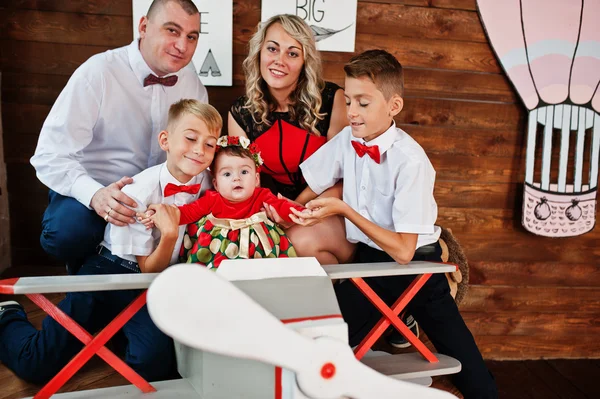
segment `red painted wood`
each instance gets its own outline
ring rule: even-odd
[[[275,367],[275,393],[274,398],[277,399],[282,399],[282,369],[279,367]]]
[[[321,377],[325,379],[330,379],[334,377],[336,372],[336,368],[334,363],[329,362],[325,364],[324,364],[321,369]]]
[[[89,344],[94,337],[86,331],[76,322],[45,297],[40,294],[28,294],[27,297],[31,300],[78,339],[85,344]],[[121,359],[104,346],[98,350],[97,354],[129,381],[143,392],[154,392],[155,390],[151,385]]]
[[[328,315],[309,317],[286,319],[281,320],[282,323],[286,324],[305,321],[310,321],[328,319],[338,318],[343,319],[343,316],[340,314],[336,314],[332,315]]]
[[[439,361],[436,357],[410,330],[397,316],[406,306],[431,276],[430,272],[416,277],[410,285],[392,306],[393,310],[388,307],[383,301],[362,278],[352,278],[351,280],[356,286],[384,316],[373,328],[358,346],[355,350],[355,356],[360,360],[391,323],[419,352],[426,360],[433,363]]]
[[[34,399],[44,399],[48,398],[55,393],[95,354],[104,346],[109,339],[127,323],[135,313],[145,305],[146,301],[146,291],[144,291],[110,323],[85,347],[46,385],[34,397]],[[150,385],[147,392],[155,392],[155,388]],[[112,363],[111,366],[115,367]]]
[[[390,323],[384,318],[385,322],[381,323],[381,319],[372,329],[361,342],[354,350],[355,357],[360,360],[369,350],[386,330]]]
[[[10,294],[10,295],[14,294],[14,286],[20,278],[12,278],[8,279],[0,280],[0,294]]]

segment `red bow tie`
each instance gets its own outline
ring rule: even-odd
[[[357,141],[352,140],[351,143],[355,150],[358,156],[362,158],[367,153],[378,165],[380,162],[380,154],[379,149],[377,145],[371,146],[364,145]]]
[[[152,74],[150,74],[144,79],[143,86],[145,87],[149,85],[157,84],[161,84],[161,85],[170,87],[175,85],[178,81],[178,77],[176,75],[172,75],[167,77],[161,78],[156,76]]]
[[[168,182],[164,190],[164,197],[168,197],[175,194],[183,192],[191,194],[197,194],[201,188],[201,184],[187,185],[176,185]]]

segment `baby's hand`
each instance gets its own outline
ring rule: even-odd
[[[304,211],[301,212],[294,209],[291,209],[294,214],[295,218],[292,218],[296,223],[305,226],[310,226],[328,217],[335,215],[340,215],[345,216],[345,211],[348,206],[340,199],[333,197],[319,197],[319,198],[309,201],[306,205],[308,212]]]
[[[151,216],[155,226],[160,232],[162,238],[169,236],[176,238],[178,235],[180,216],[180,211],[176,205],[172,204],[153,204],[149,206],[149,210],[153,210],[157,213]]]
[[[290,208],[292,214],[289,215],[292,220],[297,224],[304,226],[311,226],[320,222],[322,220],[315,218],[313,210],[306,208],[301,211],[294,208]]]
[[[149,209],[144,212],[140,212],[136,213],[136,217],[137,221],[141,223],[145,226],[147,230],[155,227],[155,225],[152,219],[150,218],[155,214],[155,210]]]
[[[260,209],[266,212],[267,218],[279,225],[281,228],[286,229],[292,226],[294,224],[292,223],[287,221],[280,216],[274,206],[268,204],[265,202],[263,202],[263,208]]]

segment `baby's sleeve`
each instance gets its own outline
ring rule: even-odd
[[[181,213],[180,218],[179,225],[186,225],[198,221],[202,217],[210,213],[210,206],[212,202],[210,199],[211,195],[207,192],[201,197],[189,204],[183,205],[178,207]]]
[[[280,199],[273,195],[274,194],[269,193],[269,194],[265,200],[266,203],[274,207],[281,218],[289,222],[293,222],[289,216],[292,213],[290,208],[294,208],[300,211],[304,211],[305,207],[293,203],[285,199]]]

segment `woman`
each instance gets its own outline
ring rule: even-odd
[[[246,137],[259,144],[264,162],[262,171],[271,176],[277,192],[290,199],[296,199],[306,186],[298,166],[328,140],[337,134],[347,123],[343,90],[332,82],[323,82],[321,62],[311,28],[300,18],[293,15],[276,15],[260,26],[249,42],[249,53],[243,64],[246,80],[246,94],[235,101],[231,108],[228,119],[228,135]],[[287,232],[295,246],[299,256],[315,256],[321,264],[343,263],[351,259],[355,247],[345,240],[344,220],[339,217],[333,217],[311,227],[293,226]],[[323,195],[340,195],[336,190]]]

